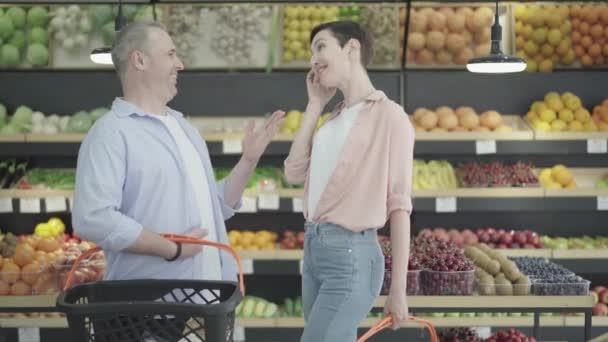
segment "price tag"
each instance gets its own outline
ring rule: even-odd
[[[604,139],[588,139],[587,142],[587,152],[590,154],[600,154],[607,153],[608,151],[608,140]]]
[[[243,197],[242,200],[242,205],[240,210],[238,211],[241,213],[256,213],[257,211],[257,203],[256,198],[250,197]]]
[[[18,341],[21,342],[40,342],[40,333],[39,328],[35,327],[29,327],[25,328],[18,328]]]
[[[223,140],[223,153],[226,154],[238,154],[242,153],[242,141],[240,140],[234,139],[230,139],[228,140]]]
[[[40,203],[40,199],[38,198],[23,198],[21,199],[20,200],[20,212],[23,213],[39,213],[41,212]]]
[[[494,140],[478,140],[480,141],[476,141],[476,154],[496,154],[496,149],[497,151],[496,145],[496,141]]]
[[[304,262],[303,258],[302,260],[299,260],[299,270],[300,276],[303,272]]]
[[[8,197],[9,198],[5,197],[4,198],[0,198],[0,213],[12,213],[13,211],[12,198]]]
[[[261,194],[259,195],[258,196],[258,205],[259,209],[270,210],[278,210],[280,206],[280,198],[278,194]]]
[[[49,198],[45,198],[46,210],[47,213],[54,212],[60,212],[67,211],[66,197],[47,197]]]
[[[457,210],[457,202],[455,197],[437,197],[436,200],[436,212],[456,212]]]
[[[608,196],[598,196],[597,199],[597,210],[601,211],[605,211],[608,210]]]
[[[253,260],[251,259],[243,259],[242,261],[243,273],[246,274],[252,274],[254,273],[254,269]]]
[[[293,212],[303,212],[303,200],[300,198],[293,198],[292,201]]]
[[[245,331],[244,327],[239,326],[235,326],[234,328],[233,335],[233,340],[236,342],[241,342],[245,341]]]
[[[74,199],[75,198],[72,197],[68,198],[69,206],[69,210],[72,211],[74,206]]]
[[[477,327],[476,329],[475,327],[478,336],[485,339],[486,338],[490,338],[492,334],[491,332],[491,328],[489,327]]]

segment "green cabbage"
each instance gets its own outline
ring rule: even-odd
[[[81,133],[85,133],[89,130],[93,123],[91,116],[85,111],[81,111],[76,113],[69,119],[67,129],[68,132]]]

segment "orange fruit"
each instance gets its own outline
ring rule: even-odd
[[[41,265],[35,262],[33,262],[29,264],[24,266],[21,270],[21,277],[26,284],[30,285],[34,285],[36,281],[41,273]]]
[[[10,292],[10,287],[8,283],[3,280],[0,280],[0,296],[5,296],[9,294]]]
[[[598,12],[596,7],[595,6],[591,8],[589,8],[589,10],[586,14],[586,16],[585,20],[591,25],[592,25],[598,22],[599,16],[599,12]]]
[[[578,29],[582,35],[586,35],[588,34],[590,30],[590,26],[589,23],[585,22],[581,22],[578,28]]]
[[[10,290],[11,295],[20,296],[25,296],[32,295],[32,290],[31,286],[26,283],[22,281],[18,281],[11,286],[11,292]]]
[[[579,43],[582,38],[582,36],[580,32],[578,31],[573,31],[572,34],[572,39],[573,43]]]
[[[34,248],[30,245],[26,243],[22,243],[17,245],[13,259],[16,264],[21,267],[26,265],[34,261],[36,256]]]
[[[584,48],[588,49],[593,43],[593,41],[591,37],[589,36],[583,36],[581,40],[581,44]]]
[[[6,282],[10,284],[11,284],[19,280],[20,276],[20,267],[11,261],[5,261],[1,271],[0,273],[0,277]]]
[[[595,58],[601,55],[602,53],[602,49],[600,45],[598,44],[594,44],[590,46],[588,51],[590,57]]]
[[[61,248],[61,244],[54,238],[45,238],[40,241],[38,246],[39,250],[49,253],[53,252]]]
[[[590,32],[591,36],[595,39],[599,39],[603,37],[604,33],[604,29],[601,24],[595,24],[590,28]]]

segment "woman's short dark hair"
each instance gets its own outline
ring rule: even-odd
[[[320,32],[324,30],[328,29],[338,41],[342,48],[351,39],[355,39],[359,41],[361,48],[361,63],[365,68],[371,62],[373,55],[373,40],[369,32],[356,22],[348,21],[336,21],[334,22],[324,23],[317,26],[312,29],[310,37],[310,43],[312,44],[315,36]]]

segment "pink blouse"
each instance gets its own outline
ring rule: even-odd
[[[314,217],[308,217],[307,203],[309,180],[310,151],[307,157],[299,160],[285,159],[285,171],[287,182],[294,184],[305,184],[303,212],[306,219],[313,222],[329,222],[357,232],[372,228],[377,229],[383,227],[393,211],[404,210],[409,214],[413,210],[411,197],[414,137],[414,129],[401,106],[387,98],[383,91],[376,91],[367,97],[356,121],[348,135],[342,154],[330,179],[320,198]],[[341,103],[337,106],[329,120],[338,116],[345,104]]]

